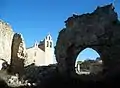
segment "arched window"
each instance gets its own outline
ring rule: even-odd
[[[50,42],[50,49],[52,46],[52,42]]]
[[[47,48],[49,46],[49,42],[47,40]]]

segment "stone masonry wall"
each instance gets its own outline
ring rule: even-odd
[[[11,45],[14,32],[13,31],[9,24],[6,23],[1,20],[0,21],[0,58],[4,59],[5,60],[9,63],[10,63],[11,53]]]
[[[22,34],[15,33],[12,40],[11,52],[12,50],[11,56],[11,60],[10,69],[8,70],[12,71],[10,72],[14,74],[19,73],[17,74],[22,75],[24,66],[24,62],[26,58],[26,49],[24,40]]]

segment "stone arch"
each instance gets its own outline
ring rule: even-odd
[[[81,15],[77,15],[73,14],[73,16],[68,18],[65,22],[65,25],[66,27],[62,29],[59,33],[58,39],[56,43],[55,50],[56,59],[58,63],[59,71],[63,73],[65,72],[66,73],[70,74],[75,71],[74,68],[76,59],[78,55],[81,51],[87,47],[89,47],[93,49],[99,53],[103,62],[104,68],[105,69],[109,70],[109,68],[111,69],[115,67],[115,63],[118,63],[118,61],[120,57],[119,51],[120,49],[120,29],[120,23],[118,19],[117,13],[114,10],[114,8],[112,4],[101,7],[98,7],[93,13],[89,13]],[[70,25],[70,24],[72,20],[72,25]]]
[[[69,73],[72,71],[75,72],[75,62],[76,62],[77,57],[81,51],[81,52],[88,47],[92,48],[93,50],[95,50],[101,57],[102,58],[102,53],[100,52],[99,47],[101,47],[101,46],[94,46],[94,45],[93,46],[91,45],[91,46],[86,46],[86,47],[76,47],[77,46],[71,45],[70,47],[69,46],[66,52],[67,53],[67,57],[65,58],[65,67],[64,68],[66,68],[66,70]],[[66,67],[67,67],[67,68]]]

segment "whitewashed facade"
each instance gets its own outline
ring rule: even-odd
[[[35,64],[37,66],[41,66],[46,65],[44,66],[51,64],[55,63],[54,62],[54,53],[53,42],[52,38],[50,34],[48,34],[42,42],[41,40],[39,44],[36,42],[33,47],[27,48],[26,50],[27,54],[27,58],[25,62],[25,66],[27,66],[31,64]]]

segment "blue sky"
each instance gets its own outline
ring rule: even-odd
[[[97,6],[105,5],[110,3],[114,1],[112,0],[0,0],[0,19],[1,19],[9,23],[12,27],[15,32],[22,33],[27,47],[29,47],[33,45],[35,41],[39,41],[43,39],[48,33],[52,33],[51,34],[53,38],[54,44],[55,45],[57,39],[58,33],[64,26],[64,21],[70,16],[74,13],[82,14],[85,13],[89,12],[93,12]],[[86,58],[85,56],[91,55],[92,56],[97,57],[98,55],[90,53],[92,52],[91,49],[87,49],[85,55],[82,54],[81,59],[84,55],[84,58]],[[116,0],[115,7],[117,9],[115,9],[118,14],[120,14],[120,9],[119,11],[120,5],[120,0]],[[119,16],[120,18],[120,15]]]

